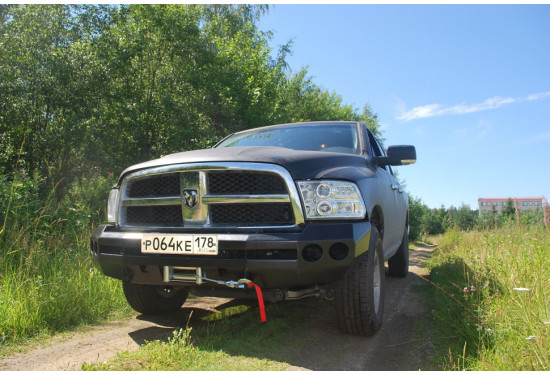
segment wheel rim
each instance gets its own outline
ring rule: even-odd
[[[374,262],[373,267],[374,265],[373,278],[373,288],[374,308],[375,312],[378,313],[380,303],[381,281],[381,269],[380,271],[378,252],[375,251],[374,256]]]

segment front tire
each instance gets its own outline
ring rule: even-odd
[[[359,257],[343,280],[336,283],[335,288],[335,300],[337,319],[341,330],[346,333],[367,336],[372,336],[381,328],[383,320],[385,288],[385,274],[382,241],[379,233],[376,228],[372,228],[370,243],[368,251]]]
[[[123,290],[127,301],[132,308],[136,311],[143,314],[157,315],[172,312],[179,310],[187,298],[189,293],[184,289],[177,289],[170,287],[157,286],[153,285],[132,284],[123,282]]]

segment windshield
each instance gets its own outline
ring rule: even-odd
[[[256,146],[272,146],[283,147],[296,150],[319,151],[347,153],[358,154],[360,149],[357,131],[357,126],[354,124],[313,124],[309,125],[289,125],[270,127],[238,133],[228,137],[215,147]]]

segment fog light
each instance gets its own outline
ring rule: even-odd
[[[317,245],[308,245],[308,246],[304,248],[302,252],[302,256],[306,261],[311,262],[315,262],[322,258],[323,252],[323,251],[321,247]]]
[[[107,211],[107,222],[112,223],[116,223],[117,221],[117,215],[119,199],[119,190],[115,188],[113,188],[110,192],[108,200]]]
[[[331,258],[338,261],[343,260],[348,257],[349,253],[349,249],[345,244],[341,243],[336,243],[331,246],[329,250],[329,254]]]

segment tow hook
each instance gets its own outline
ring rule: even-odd
[[[195,275],[197,279],[213,282],[222,285],[232,288],[238,288],[243,289],[246,287],[254,287],[256,292],[259,307],[260,311],[260,319],[262,323],[266,321],[265,306],[261,289],[258,285],[247,279],[240,279],[237,281],[223,281],[207,278],[203,276]]]
[[[229,280],[231,281],[224,281],[212,279],[203,276],[195,275],[196,278],[201,280],[213,282],[219,285],[223,285],[232,288],[236,288],[243,289],[253,282],[252,281],[247,279],[240,279],[237,281]]]

